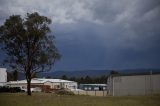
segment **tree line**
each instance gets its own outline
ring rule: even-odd
[[[104,76],[95,77],[91,77],[87,75],[88,76],[82,77],[68,77],[65,75],[64,75],[60,77],[61,79],[74,81],[79,83],[88,84],[86,83],[96,84],[94,83],[98,84],[102,83],[106,84],[107,82],[108,76],[102,75]]]
[[[68,77],[65,75],[60,76],[62,77],[56,77],[61,79],[75,81],[79,83],[85,83],[83,84],[90,83],[97,83],[98,84],[103,83],[107,83],[108,76],[107,75],[105,76],[106,75],[95,77],[90,77],[89,75],[82,77]],[[13,70],[15,71],[8,71],[7,74],[7,81],[17,81],[18,79],[19,74],[17,70]],[[118,75],[121,74],[117,71],[112,71],[111,70],[110,75]],[[36,74],[35,74],[31,77],[36,78],[39,76]],[[46,78],[52,78],[54,77],[49,76],[46,76]]]

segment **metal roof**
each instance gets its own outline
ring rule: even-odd
[[[146,72],[140,73],[142,72],[138,73],[121,73],[110,75],[112,77],[127,76],[137,76],[150,75],[160,75],[160,72],[155,72],[149,71],[151,72]]]
[[[79,84],[81,85],[94,86],[107,86],[107,84]]]
[[[70,83],[75,81],[71,81],[59,79],[51,79],[37,78],[33,78],[31,81],[32,85],[33,84],[35,83],[36,85],[36,83],[41,84],[45,83],[46,82],[59,83],[57,82],[64,83]],[[24,84],[28,82],[25,80],[21,80],[19,81],[9,81],[8,84],[16,84],[18,83],[21,84],[19,83]]]

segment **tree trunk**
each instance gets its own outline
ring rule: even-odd
[[[31,79],[28,79],[27,82],[27,95],[31,96]]]

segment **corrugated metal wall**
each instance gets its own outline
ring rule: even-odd
[[[0,68],[0,86],[3,86],[3,83],[6,82],[7,82],[7,75],[6,68]]]
[[[113,77],[109,79],[109,95],[117,96],[121,96],[136,95],[146,95],[160,93],[160,75],[156,74],[158,75],[143,75],[127,76],[119,76]]]

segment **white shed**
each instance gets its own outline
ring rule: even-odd
[[[0,68],[0,86],[3,86],[7,81],[7,75],[6,68]]]
[[[109,95],[116,96],[120,96],[137,95],[142,95],[159,94],[160,92],[160,73],[156,73],[154,74],[143,74],[127,75],[117,75],[109,77],[108,82],[109,91]]]

